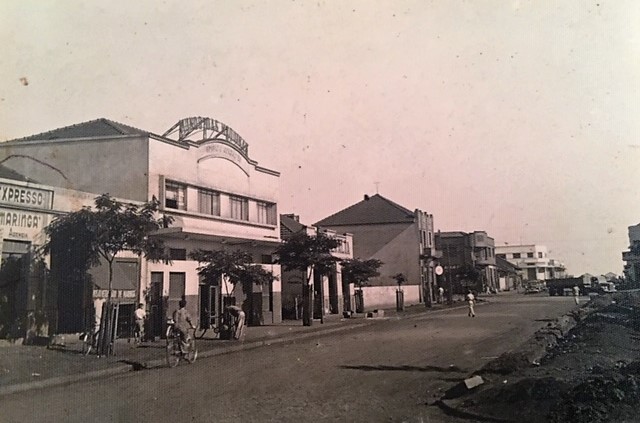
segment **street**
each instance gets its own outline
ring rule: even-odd
[[[466,308],[441,310],[400,319],[390,318],[365,327],[329,336],[202,359],[191,365],[181,363],[178,367],[134,372],[106,379],[37,391],[31,391],[2,398],[2,420],[9,422],[36,421],[106,422],[119,421],[193,421],[238,422],[254,421],[443,422],[457,421],[430,405],[447,389],[501,353],[517,347],[550,319],[560,316],[576,306],[572,298],[509,293],[488,297],[488,303],[476,306],[476,318],[468,318]]]

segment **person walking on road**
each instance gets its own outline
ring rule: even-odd
[[[573,289],[573,293],[576,306],[577,305],[579,304],[579,300],[580,290],[578,286],[576,285],[574,285]]]
[[[470,291],[467,291],[466,299],[468,303],[468,316],[471,317],[475,317],[474,304],[475,306],[475,298],[474,294]]]

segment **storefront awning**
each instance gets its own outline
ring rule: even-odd
[[[155,232],[155,235],[159,235],[163,237],[170,238],[188,240],[207,241],[217,243],[228,246],[249,247],[268,247],[273,248],[280,245],[281,241],[277,238],[244,238],[230,235],[209,233],[202,231],[181,227],[172,227],[168,228],[162,228]]]

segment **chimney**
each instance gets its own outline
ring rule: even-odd
[[[369,195],[365,194],[364,196],[364,200],[367,201],[370,199]]]

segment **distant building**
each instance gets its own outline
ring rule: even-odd
[[[279,195],[279,173],[261,166],[249,157],[248,143],[227,125],[210,118],[192,117],[180,121],[162,135],[105,119],[98,119],[6,142],[0,143],[0,162],[12,171],[52,186],[98,194],[107,193],[124,201],[145,202],[155,197],[160,200],[162,211],[175,219],[173,225],[160,231],[171,254],[171,264],[149,262],[126,254],[116,259],[115,270],[119,276],[117,282],[132,279],[135,285],[133,303],[140,301],[146,304],[153,321],[152,334],[161,335],[166,316],[172,313],[181,298],[186,298],[191,313],[206,322],[210,315],[219,316],[223,305],[234,302],[244,307],[250,323],[276,323],[281,321],[280,284],[279,278],[268,286],[254,286],[249,294],[239,287],[234,289],[225,281],[201,281],[197,269],[199,264],[188,257],[194,249],[217,250],[243,250],[251,254],[255,263],[260,264],[279,277],[281,267],[272,263],[271,254],[280,243],[277,206]],[[67,324],[64,331],[82,331],[83,322],[79,320]],[[123,322],[135,307],[131,305],[120,311]],[[99,283],[105,272],[94,269],[94,282]]]
[[[625,262],[624,267],[624,274],[628,284],[632,286],[636,286],[640,285],[640,224],[628,227],[629,241],[629,250],[622,253],[622,258]]]
[[[499,289],[502,291],[506,291],[514,289],[518,289],[521,285],[522,281],[522,277],[520,273],[520,269],[515,265],[500,257],[496,257],[496,266],[498,275],[499,283]]]
[[[476,231],[469,233],[459,231],[447,232],[438,231],[435,236],[436,248],[443,253],[440,262],[444,269],[442,280],[445,290],[452,289],[454,294],[463,294],[468,289],[479,292],[489,290],[496,291],[500,289],[496,263],[494,239],[490,237],[483,231]],[[459,276],[463,269],[476,269],[479,274],[476,281],[465,280]]]
[[[564,278],[566,275],[566,267],[559,261],[549,257],[548,250],[546,246],[534,244],[528,245],[514,245],[496,246],[495,250],[497,257],[504,259],[520,268],[522,279],[525,281],[545,280],[557,278]]]
[[[323,315],[330,314],[340,314],[344,311],[349,311],[353,310],[352,300],[353,288],[349,283],[342,278],[341,266],[338,262],[334,269],[327,275],[322,276],[316,273],[310,275],[314,290],[313,318],[319,318]],[[282,312],[283,318],[298,319],[302,317],[302,288],[308,277],[309,273],[298,271],[283,271],[281,276],[282,288]],[[280,230],[283,241],[297,233],[304,233],[311,236],[318,235],[318,228],[301,224],[298,215],[290,214],[282,214],[280,218]],[[339,243],[338,247],[332,251],[332,255],[341,260],[353,258],[353,239],[351,233],[339,233],[326,229],[319,230],[330,238],[336,239]],[[321,301],[321,293],[323,293],[324,301]]]
[[[337,233],[349,233],[353,235],[353,257],[363,259],[378,259],[384,263],[380,269],[380,276],[370,279],[370,286],[363,287],[364,303],[367,308],[374,308],[395,305],[397,284],[393,276],[402,272],[408,280],[404,286],[404,299],[406,304],[435,301],[435,268],[438,255],[435,249],[432,215],[418,209],[412,211],[376,193],[372,196],[365,195],[363,200],[332,215],[314,224],[320,228],[333,230]]]

